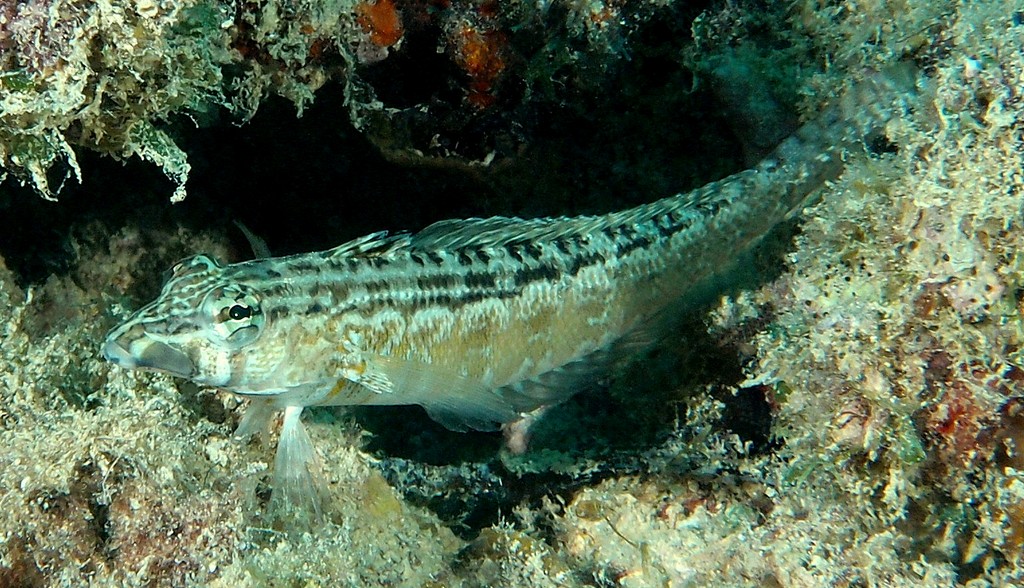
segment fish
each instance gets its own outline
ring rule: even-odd
[[[101,350],[105,359],[123,368],[160,372],[245,397],[251,401],[238,429],[241,437],[263,428],[279,410],[284,413],[275,462],[274,486],[295,500],[309,502],[316,453],[300,419],[306,406],[421,405],[434,420],[453,430],[492,430],[561,402],[587,386],[611,361],[652,344],[692,291],[721,272],[778,224],[800,210],[824,183],[840,175],[847,152],[863,148],[865,134],[876,130],[897,112],[893,76],[870,76],[787,138],[755,166],[688,192],[605,215],[524,219],[503,217],[444,220],[413,234],[374,232],[329,250],[225,264],[202,253],[174,264],[157,298],[129,316],[108,334]]]

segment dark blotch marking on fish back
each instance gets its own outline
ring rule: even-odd
[[[273,301],[283,297],[286,297],[290,295],[291,285],[283,282],[279,282],[264,289],[261,293],[264,301]]]
[[[584,268],[605,261],[604,256],[599,253],[592,253],[590,254],[577,256],[572,262],[569,267],[568,275],[575,276]]]
[[[687,218],[682,218],[678,219],[672,214],[663,214],[652,218],[652,222],[658,233],[663,237],[667,239],[682,231],[688,229],[692,224],[693,219]]]
[[[645,235],[634,236],[632,239],[624,243],[619,244],[616,249],[618,257],[623,257],[638,249],[646,248],[653,244],[653,240],[649,237]]]
[[[520,251],[520,243],[508,243],[504,245],[505,249],[512,258],[521,263],[524,261],[523,257]]]
[[[311,259],[303,259],[289,264],[288,269],[290,273],[301,274],[319,274],[323,268],[322,262],[317,262]],[[354,262],[358,264],[358,260],[352,259],[351,258],[346,261],[350,265]]]
[[[717,200],[708,200],[699,202],[696,206],[696,209],[706,216],[714,216],[720,211],[721,203]]]
[[[637,233],[637,229],[634,225],[630,224],[622,225],[618,228],[620,236],[628,241],[633,240]]]
[[[543,252],[541,247],[535,243],[529,242],[525,242],[522,248],[525,255],[530,258],[534,260],[539,259]]]

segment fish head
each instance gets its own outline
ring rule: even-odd
[[[238,357],[261,337],[267,322],[259,293],[238,279],[231,279],[231,274],[215,260],[205,255],[197,255],[174,264],[158,298],[137,311],[108,334],[103,345],[103,355],[109,361],[125,368],[160,372],[188,379],[200,384],[228,388],[238,387],[239,383]]]

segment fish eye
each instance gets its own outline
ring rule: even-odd
[[[261,309],[259,296],[252,289],[240,284],[233,284],[215,288],[208,294],[203,304],[204,313],[209,327],[217,338],[232,346],[243,346],[255,340],[265,323],[265,317]]]

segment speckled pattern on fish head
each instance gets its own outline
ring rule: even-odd
[[[158,298],[138,311],[108,334],[103,350],[106,359],[126,368],[152,370],[190,379],[198,383],[232,389],[242,386],[258,393],[259,387],[251,388],[252,382],[239,381],[247,373],[237,368],[245,362],[246,350],[263,335],[267,327],[267,318],[258,292],[238,279],[245,268],[237,265],[224,268],[216,261],[205,255],[198,255],[179,262],[173,266]]]

